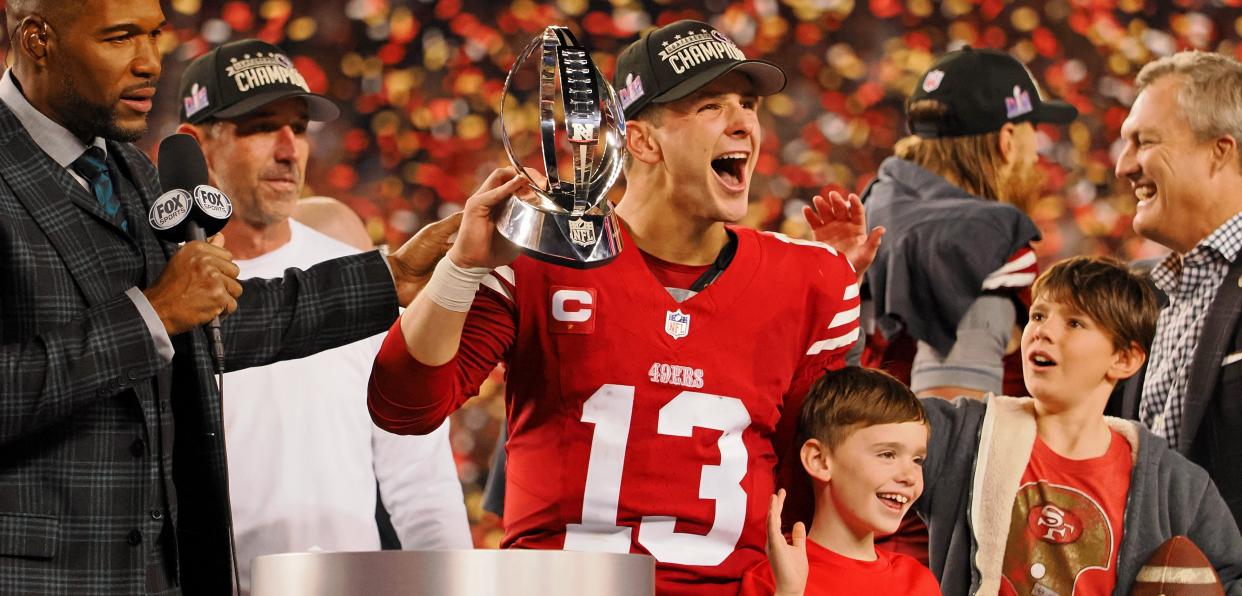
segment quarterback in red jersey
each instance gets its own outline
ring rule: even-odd
[[[499,236],[491,216],[523,184],[512,170],[497,170],[467,203],[459,237],[424,290],[390,333],[372,374],[369,403],[375,423],[395,433],[431,431],[472,394],[498,361],[506,363],[509,430],[504,547],[648,553],[656,559],[659,594],[735,594],[743,571],[764,558],[765,512],[783,459],[798,470],[793,433],[802,396],[823,370],[838,367],[859,336],[856,274],[845,254],[827,245],[729,226],[746,214],[748,188],[760,145],[758,98],[781,90],[785,74],[771,64],[745,60],[734,45],[707,24],[685,20],[654,31],[621,54],[616,81],[629,83],[622,100],[628,121],[627,190],[618,207],[625,249],[611,264],[587,270],[560,267],[525,257]],[[716,44],[678,57],[647,52],[673,39]],[[836,225],[856,227],[856,250],[869,259],[879,238],[837,215]]]

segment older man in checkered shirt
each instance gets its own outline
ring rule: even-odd
[[[1238,146],[1242,136],[1242,63],[1220,54],[1188,51],[1147,64],[1136,78],[1140,92],[1122,128],[1124,147],[1116,167],[1117,176],[1130,182],[1138,201],[1133,226],[1138,233],[1174,250],[1172,254],[1152,270],[1153,281],[1168,297],[1168,305],[1162,310],[1146,373],[1129,384],[1121,404],[1121,413],[1138,418],[1178,450],[1209,471],[1237,520],[1242,518],[1242,419],[1242,265],[1242,159]]]

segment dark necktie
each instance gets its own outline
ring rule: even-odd
[[[73,169],[87,181],[95,197],[109,217],[123,229],[127,231],[127,222],[121,212],[121,202],[114,192],[103,149],[96,146],[91,146],[82,155],[71,164]]]

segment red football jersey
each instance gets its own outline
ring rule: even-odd
[[[509,434],[504,547],[647,553],[658,559],[657,580],[660,594],[735,594],[742,572],[764,558],[765,519],[779,456],[797,453],[793,444],[799,406],[810,384],[826,369],[838,367],[858,336],[858,293],[854,271],[846,259],[826,245],[736,227],[738,249],[730,266],[705,290],[679,304],[656,279],[626,234],[627,250],[606,266],[583,271],[522,257],[487,281],[471,311],[456,361],[434,368],[405,364],[385,366],[382,357],[372,381],[372,411],[383,426],[403,427],[402,418],[444,416],[475,391],[491,364],[502,357],[506,364]],[[395,395],[401,385],[424,394],[410,399]],[[504,329],[505,312],[510,313],[514,327]],[[395,352],[405,351],[398,336]],[[790,467],[801,468],[795,454]]]

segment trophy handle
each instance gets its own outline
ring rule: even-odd
[[[625,149],[624,141],[626,132],[625,119],[614,89],[608,84],[570,30],[560,26],[548,26],[542,35],[532,40],[516,57],[515,66],[525,63],[536,51],[540,51],[540,129],[541,149],[547,182],[541,185],[527,174],[513,148],[505,118],[500,117],[501,139],[510,161],[545,204],[556,204],[567,212],[578,211],[579,196],[585,196],[586,210],[591,208],[589,197],[603,196],[616,182],[622,171]],[[581,180],[575,179],[574,190],[575,199],[572,207],[561,206],[552,197],[563,192],[564,181],[560,180],[555,148],[556,119],[553,111],[554,105],[550,98],[555,97],[555,72],[558,65],[557,53],[559,49],[576,50],[575,60],[583,60],[590,75],[591,96],[596,105],[595,116],[587,121],[594,123],[595,135],[588,146],[598,145],[601,125],[606,121],[615,128],[615,133],[606,135],[601,141],[613,150],[604,150],[597,167],[587,169],[593,175]],[[500,104],[503,111],[517,68],[509,70],[502,91]],[[565,101],[567,116],[572,103]],[[598,107],[601,97],[605,108],[601,111]],[[581,149],[575,152],[576,162]],[[588,164],[594,166],[593,158]]]

